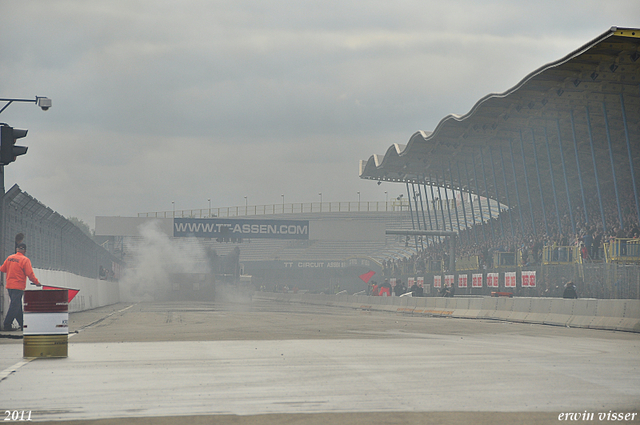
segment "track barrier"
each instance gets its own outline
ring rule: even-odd
[[[289,294],[262,292],[256,292],[254,297],[282,302],[332,306],[372,311],[383,311],[407,315],[499,320],[513,322],[621,331],[640,332],[640,300],[618,299],[573,299],[526,297],[517,297],[513,298],[484,296],[444,298],[438,297],[376,297],[357,295]]]

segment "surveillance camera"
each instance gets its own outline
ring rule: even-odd
[[[52,105],[52,103],[51,99],[44,97],[38,97],[37,100],[37,104],[43,111],[47,111]]]

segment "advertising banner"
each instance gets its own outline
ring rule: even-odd
[[[467,288],[467,281],[468,277],[465,273],[464,275],[459,275],[458,278],[458,288]]]
[[[445,275],[445,285],[447,286],[451,286],[454,284],[454,280],[455,276],[453,275]]]
[[[505,287],[511,288],[515,288],[516,286],[516,272],[505,272]]]
[[[419,287],[423,288],[424,286],[424,277],[417,277],[417,283],[418,287]]]
[[[491,288],[498,288],[499,286],[499,273],[488,273],[487,276],[487,286]]]
[[[475,288],[482,288],[483,286],[483,281],[482,283],[483,277],[483,275],[481,274],[472,274],[472,287]]]
[[[522,287],[536,287],[536,271],[522,271]]]
[[[442,284],[442,276],[436,275],[434,277],[434,285],[433,283],[434,288],[440,288],[442,287],[441,282]]]
[[[309,240],[309,220],[276,220],[262,219],[258,220],[248,219],[188,218],[174,218],[173,223],[173,237],[193,237],[235,239],[296,239]]]
[[[415,281],[415,278],[411,277],[409,278],[408,279],[407,287],[410,288],[412,287]]]

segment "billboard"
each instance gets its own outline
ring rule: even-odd
[[[522,271],[521,275],[522,283],[522,287],[536,287],[536,271]]]
[[[480,274],[472,274],[472,287],[475,288],[482,288],[483,286],[483,274],[479,273]]]
[[[174,218],[173,223],[173,237],[227,238],[244,239],[254,239],[258,238],[269,239],[286,239],[309,240],[309,220],[275,220],[263,219],[259,220],[247,219],[195,218]]]

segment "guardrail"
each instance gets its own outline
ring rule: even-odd
[[[138,217],[167,218],[211,218],[215,217],[224,218],[229,217],[286,214],[341,212],[409,212],[411,207],[415,213],[416,207],[414,203],[410,205],[408,199],[395,199],[391,201],[356,201],[326,202],[294,203],[283,203],[260,205],[253,205],[192,209],[138,213]],[[447,205],[445,201],[439,201],[424,207],[432,211],[447,211]],[[492,201],[491,210],[497,217],[501,209],[500,205]],[[481,208],[488,212],[487,206],[483,204],[474,204],[474,210],[477,216]],[[462,204],[457,200],[458,215],[462,216]],[[453,212],[456,201],[450,200],[449,209]],[[470,221],[472,216],[470,208],[467,213],[467,217]],[[480,218],[476,216],[476,223],[480,223]]]
[[[332,306],[428,317],[448,317],[472,319],[490,319],[514,322],[621,331],[640,332],[640,300],[584,299],[538,298],[523,297],[509,298],[483,297],[461,297],[447,298],[425,297],[376,297],[359,295],[282,294],[259,292],[253,296],[274,301]]]
[[[640,239],[625,239],[621,238],[619,239],[614,239],[605,245],[605,257],[607,262],[626,263],[640,263]]]
[[[464,271],[479,270],[480,264],[479,258],[476,254],[472,256],[461,257],[456,259],[456,271]]]
[[[567,264],[579,262],[581,259],[579,246],[543,246],[543,252],[542,261],[544,265],[559,264]]]
[[[168,218],[205,218],[218,217],[222,218],[231,217],[285,214],[318,213],[337,212],[409,212],[409,201],[398,200],[383,202],[322,202],[300,203],[290,203],[259,205],[194,209],[140,213],[138,213],[138,217]]]

